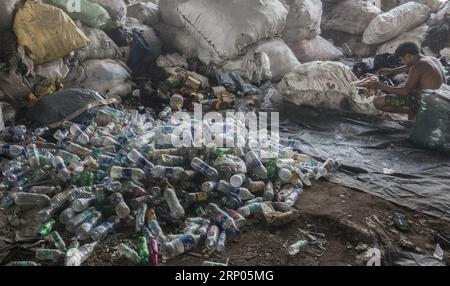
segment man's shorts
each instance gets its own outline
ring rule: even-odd
[[[401,96],[395,95],[387,95],[384,97],[385,101],[385,106],[393,107],[402,110],[406,113],[417,113],[420,107],[420,105],[421,97],[416,95]]]

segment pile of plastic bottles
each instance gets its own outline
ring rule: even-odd
[[[263,150],[246,147],[220,148],[213,144],[205,144],[200,147],[174,147],[174,130],[178,130],[192,141],[192,127],[172,119],[172,110],[169,106],[156,116],[148,112],[135,110],[127,112],[109,107],[102,107],[91,111],[93,120],[88,120],[85,125],[65,121],[57,131],[41,128],[31,132],[24,126],[9,127],[3,132],[0,145],[2,181],[0,185],[2,213],[15,209],[15,218],[9,223],[16,228],[16,240],[35,239],[44,239],[52,243],[56,248],[36,249],[36,260],[80,266],[94,251],[95,247],[123,224],[131,224],[138,235],[137,247],[120,243],[114,256],[126,257],[134,263],[158,265],[161,258],[167,260],[202,245],[207,252],[224,251],[227,239],[230,235],[238,235],[249,217],[254,216],[266,221],[269,225],[280,226],[296,219],[298,213],[293,207],[303,191],[303,185],[310,186],[312,180],[324,176],[336,167],[336,162],[329,160],[322,164],[288,147],[280,148],[278,152],[267,153]],[[237,138],[235,129],[226,128],[229,124],[242,128],[238,121],[221,125],[223,138]],[[200,122],[205,139],[212,131],[211,122]],[[39,265],[32,261],[18,261],[10,265]],[[168,233],[165,225],[176,226],[177,233]],[[55,229],[70,236],[63,238]],[[71,242],[67,248],[64,240]]]

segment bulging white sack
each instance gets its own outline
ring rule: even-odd
[[[416,44],[420,47],[421,47],[423,42],[426,38],[428,29],[428,25],[424,24],[408,32],[404,33],[398,37],[380,46],[377,51],[377,54],[391,53],[391,54],[395,53],[395,51],[400,44],[407,42],[412,42]]]
[[[408,31],[424,23],[427,19],[431,10],[428,6],[414,2],[408,2],[376,17],[369,25],[364,32],[362,41],[367,44],[380,44],[395,38],[404,32]]]
[[[300,40],[313,38],[321,33],[322,7],[322,2],[315,0],[285,0],[289,10],[286,22],[286,27],[283,33],[283,38],[285,42],[295,42]]]
[[[299,61],[303,63],[305,62],[320,61],[326,61],[335,60],[343,57],[344,56],[342,52],[338,50],[335,46],[320,36],[318,36],[313,39],[309,40],[302,40],[298,42],[288,44],[292,50]]]

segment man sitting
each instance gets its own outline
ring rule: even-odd
[[[428,89],[435,90],[440,88],[442,84],[446,84],[446,76],[443,68],[438,59],[431,57],[427,57],[421,54],[418,46],[414,43],[403,43],[396,50],[395,55],[400,58],[404,66],[393,69],[381,69],[378,74],[390,77],[403,73],[408,73],[408,79],[405,83],[397,87],[389,86],[380,82],[370,82],[366,85],[370,88],[377,89],[388,94],[388,95],[376,98],[374,102],[375,107],[384,112],[408,114],[410,120],[414,120],[419,108],[422,91]]]

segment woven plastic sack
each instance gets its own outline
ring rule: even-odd
[[[367,44],[380,44],[395,38],[401,34],[414,28],[424,23],[427,19],[431,10],[428,6],[414,2],[408,2],[376,17],[369,25],[364,32],[362,41]]]
[[[338,50],[335,46],[320,36],[315,37],[315,38],[310,40],[306,39],[301,41],[289,44],[289,46],[292,50],[300,62],[305,63],[303,62],[322,61],[335,60],[343,57],[344,56],[342,52]]]
[[[218,62],[222,62],[234,58],[243,53],[245,48],[262,39],[269,38],[281,34],[284,29],[288,12],[284,6],[277,0],[231,0],[227,1],[217,0],[191,0],[178,6],[178,11],[187,30],[205,47],[211,51],[211,61]]]
[[[111,19],[116,20],[123,20],[127,13],[127,7],[123,0],[90,0],[90,2],[98,4],[101,6],[108,12]]]
[[[108,12],[101,6],[95,3],[85,0],[79,0],[79,7],[75,4],[71,5],[73,3],[77,3],[77,1],[65,0],[45,0],[46,3],[53,5],[63,10],[73,19],[81,21],[84,24],[94,28],[98,28],[106,24],[110,19]]]
[[[289,8],[289,11],[286,22],[286,27],[283,33],[283,39],[287,42],[293,42],[305,39],[310,39],[321,33],[322,7],[322,2],[315,0],[286,0],[286,3]]]
[[[398,46],[403,43],[408,42],[412,42],[416,44],[421,47],[427,35],[428,25],[424,24],[408,32],[402,34],[398,37],[382,45],[378,49],[377,54],[383,54],[387,53],[394,54]]]
[[[23,8],[19,9],[16,15],[14,23],[14,31],[17,37],[19,43],[25,50],[35,64],[40,64],[47,63],[65,56],[71,52],[80,48],[86,47],[89,43],[89,41],[80,29],[78,29],[70,17],[61,10],[55,7],[34,1],[28,1]]]

